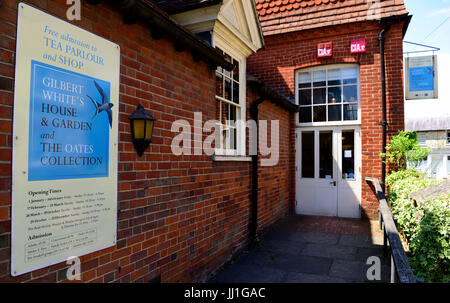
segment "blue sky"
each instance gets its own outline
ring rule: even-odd
[[[429,45],[442,49],[435,53],[438,57],[438,99],[418,100],[405,100],[405,118],[409,119],[417,117],[447,117],[450,119],[450,24],[450,0],[404,0],[406,7],[409,12],[413,16],[406,35],[404,41],[412,42]],[[404,43],[404,51],[410,51],[427,50],[425,48],[409,45]],[[433,53],[429,52],[427,53],[411,54],[411,56],[431,55]]]
[[[405,37],[405,41],[416,42],[441,48],[441,52],[450,53],[450,0],[404,0],[407,9],[413,17]],[[405,51],[414,50],[422,50],[423,48],[405,45]],[[435,31],[434,31],[440,24],[441,26]],[[446,22],[442,24],[445,20]]]

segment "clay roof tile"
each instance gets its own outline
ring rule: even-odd
[[[368,11],[370,6],[366,0],[253,0],[256,2],[264,35],[268,35],[319,27],[334,24],[341,24],[369,20],[369,16]],[[380,3],[380,15],[382,18],[390,16],[403,16],[408,14],[403,0],[387,0]],[[269,22],[275,20],[279,22]]]

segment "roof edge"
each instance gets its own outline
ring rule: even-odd
[[[299,106],[290,101],[285,97],[280,94],[275,90],[271,88],[264,82],[260,80],[252,74],[247,73],[247,82],[250,88],[251,88],[259,94],[261,98],[265,98],[270,101],[284,109],[291,112],[295,113],[299,111]]]
[[[174,42],[175,51],[183,51],[186,47],[191,51],[194,61],[198,61],[202,60],[208,64],[210,69],[213,70],[217,68],[217,66],[221,66],[227,69],[232,69],[233,65],[225,60],[223,56],[219,51],[212,47],[188,30],[181,26],[166,13],[148,1],[142,0],[114,0],[107,3],[117,8],[122,12],[124,24],[132,24],[139,21],[150,27],[152,31],[152,36],[156,39],[166,36],[173,38]],[[87,3],[95,5],[100,3],[102,0],[85,0]]]
[[[255,1],[251,0],[253,1],[250,1],[254,11],[256,22],[257,25],[259,30],[258,30],[261,42],[261,46],[259,50],[264,49],[265,49],[266,45],[265,46],[264,36],[261,24],[259,19],[259,15],[258,10],[257,10]]]
[[[190,5],[187,6],[182,8],[169,11],[167,11],[167,14],[174,15],[172,14],[177,14],[196,9],[203,8],[220,4],[224,1],[222,0],[209,0],[207,1],[203,1],[203,2]]]

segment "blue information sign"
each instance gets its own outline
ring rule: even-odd
[[[31,65],[31,75],[29,137],[28,176],[28,181],[107,177],[108,177],[109,149],[109,139],[112,120],[110,97],[110,83],[105,81],[32,60]]]
[[[433,66],[426,66],[424,67],[409,67],[409,91],[434,91],[434,71]]]

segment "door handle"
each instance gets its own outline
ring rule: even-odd
[[[335,186],[337,185],[337,182],[336,181],[332,181],[328,184]]]

